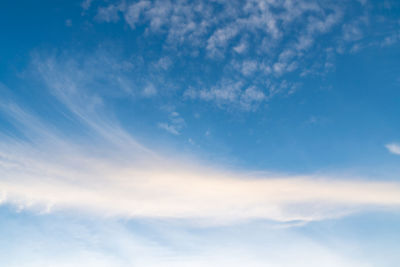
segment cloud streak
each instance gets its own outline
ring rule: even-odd
[[[400,145],[397,143],[392,143],[385,145],[385,146],[389,152],[396,155],[400,155]]]
[[[10,203],[21,209],[29,208],[44,211],[71,209],[96,213],[105,216],[119,216],[133,218],[152,218],[181,219],[211,223],[224,223],[255,219],[263,219],[286,222],[291,221],[310,221],[336,217],[372,208],[400,208],[400,184],[393,182],[380,182],[346,179],[339,177],[319,175],[286,175],[266,173],[257,174],[246,172],[225,170],[183,159],[175,154],[163,154],[140,143],[114,121],[104,109],[105,105],[101,104],[87,105],[92,101],[102,104],[102,99],[97,100],[86,87],[72,76],[77,74],[73,71],[53,72],[58,69],[50,60],[44,63],[35,65],[49,91],[82,125],[75,131],[90,131],[91,141],[82,142],[70,138],[49,123],[22,108],[10,100],[2,100],[1,109],[12,124],[27,135],[28,141],[9,137],[0,139],[0,181],[1,203]],[[171,116],[175,119],[180,117],[175,111]]]
[[[35,160],[17,159],[13,157],[1,160],[1,176],[2,202],[13,204],[20,208],[38,208],[43,211],[70,209],[93,212],[107,216],[119,216],[133,218],[154,218],[198,220],[211,223],[239,221],[253,219],[265,219],[285,222],[294,220],[309,221],[338,217],[368,208],[400,207],[400,185],[396,183],[332,180],[319,177],[279,177],[268,175],[255,178],[244,174],[237,174],[222,173],[204,168],[186,168],[175,163],[175,167],[169,162],[168,167],[159,163],[153,162],[147,166],[128,166],[110,161],[90,160],[79,155],[68,155],[64,161],[48,163],[49,159]],[[82,162],[87,162],[78,170],[72,166],[79,164],[70,158],[78,159]],[[65,162],[72,161],[69,167]]]

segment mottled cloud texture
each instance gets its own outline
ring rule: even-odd
[[[373,17],[372,6],[369,2],[353,1],[338,1],[244,0],[218,0],[214,1],[202,0],[190,1],[168,0],[139,0],[131,1],[100,2],[91,8],[95,14],[94,20],[100,23],[115,23],[124,24],[127,30],[123,33],[129,35],[137,42],[156,51],[163,51],[157,59],[152,53],[147,60],[153,60],[155,65],[163,67],[156,70],[157,76],[167,80],[172,76],[170,72],[174,67],[196,71],[192,73],[186,72],[185,79],[190,86],[181,89],[186,99],[205,101],[216,104],[219,108],[253,111],[279,93],[285,95],[293,93],[302,83],[305,77],[323,76],[335,69],[336,57],[344,54],[355,53],[365,47],[391,45],[397,43],[398,32],[392,30],[398,22],[382,17]],[[369,34],[373,36],[382,36],[372,42],[367,36],[366,29],[372,20],[388,30],[386,34],[381,31]],[[158,41],[154,46],[153,39]],[[153,79],[150,71],[149,76]]]

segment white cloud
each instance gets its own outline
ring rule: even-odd
[[[81,7],[85,10],[89,9],[91,5],[94,0],[85,0],[81,3]]]
[[[171,59],[171,58],[164,56],[166,57],[161,57],[154,65],[154,67],[159,69],[168,70],[173,64],[172,60]]]
[[[83,125],[82,131],[91,130],[91,140],[84,145],[80,142],[76,142],[13,103],[2,100],[1,110],[6,113],[10,121],[30,137],[30,143],[23,142],[16,139],[0,139],[0,183],[2,203],[12,204],[20,209],[37,209],[47,212],[54,210],[79,210],[106,216],[119,216],[131,218],[157,218],[180,219],[209,224],[227,223],[255,219],[266,219],[284,222],[296,220],[305,222],[336,217],[369,209],[398,209],[400,205],[400,184],[393,182],[352,180],[348,178],[322,175],[285,175],[266,173],[257,174],[212,168],[206,165],[187,160],[173,154],[163,155],[140,144],[102,111],[102,106],[88,107],[86,99],[91,99],[85,87],[81,87],[78,94],[70,72],[65,72],[60,76],[53,72],[55,68],[40,71],[50,91]],[[264,96],[254,88],[247,88],[244,94],[248,101],[257,101]],[[170,122],[176,125],[183,124],[183,120],[176,111],[170,111],[169,118]],[[165,128],[178,134],[169,124],[164,124]],[[79,98],[85,95],[83,103]]]
[[[396,32],[392,34],[384,38],[385,39],[381,42],[381,46],[383,47],[390,46],[397,43],[400,39],[400,32]]]
[[[396,143],[391,143],[384,146],[388,149],[389,152],[393,154],[400,155],[400,144]]]
[[[262,81],[260,84],[255,81],[250,82],[252,85],[248,85],[240,80],[236,81],[227,79],[221,81],[216,85],[208,89],[206,88],[200,90],[196,90],[192,88],[187,89],[184,93],[184,97],[192,99],[199,99],[216,103],[218,107],[226,109],[235,109],[243,111],[254,111],[263,103],[275,95],[286,91],[289,94],[295,91],[298,86],[298,84],[288,82],[285,79],[278,83],[274,82],[274,83],[267,81],[268,82]],[[240,68],[240,72],[242,72],[242,66],[240,66],[233,64],[234,68]],[[258,70],[266,67],[264,66],[257,66]],[[279,71],[275,68],[275,73],[279,75],[276,71]]]
[[[330,267],[338,266],[345,267],[369,267],[382,265],[382,258],[386,256],[385,263],[396,263],[396,253],[380,253],[373,251],[373,255],[385,255],[378,259],[358,254],[360,243],[352,244],[351,238],[340,239],[324,234],[333,232],[331,227],[328,232],[318,228],[319,235],[324,236],[324,242],[296,232],[293,228],[278,229],[266,224],[255,223],[242,225],[198,230],[181,224],[159,223],[149,220],[137,223],[138,227],[130,227],[131,222],[114,220],[84,219],[80,216],[64,216],[60,220],[50,215],[34,216],[24,213],[25,222],[15,220],[15,215],[2,218],[1,238],[0,240],[2,264],[8,267],[41,267],[45,266],[76,267],[130,267],[135,266],[164,267],[185,267],[189,266],[234,267],[250,266],[313,267],[319,266]],[[340,235],[336,230],[335,235]]]
[[[305,35],[301,35],[303,36],[299,36],[297,46],[296,44],[296,49],[301,51],[302,50],[306,50],[312,47],[314,41],[312,37]]]
[[[121,5],[110,5],[106,7],[99,7],[97,14],[95,18],[97,21],[104,22],[116,22],[120,19],[120,15],[119,13],[123,8],[123,6]]]
[[[64,209],[82,210],[106,216],[120,216],[132,218],[168,218],[201,221],[209,224],[235,222],[243,220],[264,219],[279,221],[310,221],[336,217],[368,209],[398,209],[400,205],[400,184],[393,182],[373,182],[329,175],[288,175],[265,173],[257,174],[219,169],[191,161],[173,153],[162,154],[141,144],[120,126],[107,111],[107,107],[100,96],[91,91],[90,78],[105,74],[88,72],[67,62],[36,57],[33,65],[37,70],[36,74],[41,78],[51,94],[62,104],[68,114],[68,120],[78,121],[75,130],[90,136],[85,142],[75,140],[6,98],[1,99],[0,109],[20,132],[26,134],[29,142],[4,137],[0,138],[0,174],[1,202],[14,205],[20,209],[38,209],[45,211]],[[250,108],[267,97],[255,87],[245,87],[241,84],[227,81],[218,87],[205,92],[198,96],[223,102],[232,101],[243,108]],[[186,122],[173,107],[166,109],[169,121],[158,125],[173,134],[179,134]],[[282,82],[277,90],[291,86],[286,82]],[[397,152],[398,147],[391,144],[387,148]],[[121,65],[113,66],[115,62],[111,60],[113,68],[122,69]],[[80,77],[86,78],[84,83]]]
[[[158,123],[158,127],[165,130],[170,133],[175,135],[179,135],[180,133],[176,126],[166,123]]]
[[[157,94],[157,90],[153,84],[151,83],[149,83],[143,90],[142,95],[143,93],[143,96],[147,97],[151,97],[156,95]]]
[[[253,86],[246,89],[241,96],[240,102],[243,108],[249,110],[253,109],[266,98],[265,94],[264,93]]]
[[[249,76],[254,73],[258,69],[258,65],[257,61],[253,60],[247,60],[242,63],[242,66],[241,71],[243,75],[248,76]]]
[[[138,23],[142,12],[150,7],[151,3],[150,1],[141,1],[131,5],[126,9],[124,17],[126,21],[129,25],[131,28],[135,28],[137,23]]]
[[[272,1],[267,2],[250,0],[244,1],[218,1],[218,5],[205,1],[190,2],[168,1],[152,1],[142,0],[130,4],[120,5],[126,22],[133,29],[138,25],[143,25],[154,34],[167,34],[167,47],[175,47],[185,44],[191,47],[192,52],[197,49],[206,49],[210,56],[224,57],[225,53],[232,50],[240,54],[246,50],[247,45],[244,37],[251,37],[258,40],[260,35],[266,37],[270,43],[280,42],[286,37],[294,35],[291,26],[301,27],[295,37],[301,41],[300,48],[304,49],[309,48],[314,39],[319,35],[327,32],[340,21],[345,6],[329,5],[322,6],[315,2],[308,2],[302,1],[296,2],[284,1],[280,2]],[[259,51],[265,51],[264,42],[252,41],[252,45]],[[109,5],[110,9],[114,10],[116,5]],[[282,12],[274,12],[278,8]],[[100,10],[108,10],[107,7]],[[241,37],[238,41],[237,36]]]
[[[231,80],[224,80],[217,85],[209,89],[204,89],[197,92],[192,90],[187,93],[187,95],[193,98],[197,98],[209,101],[215,101],[219,105],[228,105],[237,103],[242,92],[243,83],[239,81],[240,82],[235,82]]]
[[[356,41],[362,38],[363,37],[363,33],[360,27],[360,22],[358,21],[356,22],[351,23],[353,24],[347,24],[343,25],[342,30],[343,28],[343,36],[344,40],[349,41]]]
[[[212,89],[205,90],[203,85],[192,81],[198,80],[189,78],[192,84],[187,85],[191,88],[184,96],[195,96],[199,99],[215,102],[218,107],[228,108],[227,102],[222,106],[220,99],[227,98],[233,104],[230,108],[240,107],[237,103],[240,98],[239,93],[228,90],[218,90],[219,84],[234,78],[239,82],[255,81],[257,87],[263,88],[260,81],[268,81],[278,88],[281,79],[293,72],[299,72],[297,76],[292,75],[290,79],[298,76],[300,80],[307,74],[322,74],[334,70],[334,58],[339,51],[353,52],[363,47],[352,43],[362,39],[364,26],[368,23],[368,10],[361,5],[350,2],[342,3],[333,0],[322,3],[316,0],[306,1],[264,1],[256,0],[180,1],[141,0],[130,2],[122,1],[118,4],[106,4],[98,9],[97,19],[110,22],[118,20],[121,14],[126,24],[134,31],[138,26],[144,29],[143,34],[136,37],[145,43],[148,38],[157,37],[161,45],[161,52],[167,52],[168,57],[162,57],[153,64],[155,71],[168,71],[173,62],[179,62],[179,66],[188,70],[196,69],[197,73],[189,74],[200,78],[207,75],[204,70],[218,66],[217,71],[221,70],[218,81],[207,86]],[[236,69],[245,77],[233,77],[231,70],[234,65],[243,66]],[[396,38],[387,35],[381,46],[395,42]],[[191,59],[202,56],[202,68],[197,68],[198,60]],[[338,47],[337,51],[328,49],[333,47]],[[270,78],[271,71],[276,75]]]
[[[158,127],[165,130],[170,133],[176,135],[180,135],[180,132],[183,128],[185,126],[185,122],[178,112],[174,111],[173,108],[169,110],[169,112],[168,119],[169,123],[158,123]]]
[[[320,176],[285,176],[270,174],[262,174],[258,175],[216,170],[182,160],[174,160],[173,156],[152,158],[128,146],[122,150],[108,145],[113,154],[123,158],[119,160],[108,156],[109,152],[106,148],[97,148],[96,153],[87,153],[88,149],[73,144],[49,146],[45,144],[38,144],[33,147],[21,144],[17,147],[13,145],[1,144],[0,172],[1,176],[2,202],[14,205],[20,209],[37,209],[47,211],[67,209],[79,210],[106,216],[119,216],[133,218],[161,218],[194,220],[208,224],[225,223],[255,219],[265,219],[279,221],[311,221],[337,217],[371,208],[400,208],[400,184],[393,182],[354,181]]]
[[[247,49],[247,43],[243,41],[241,42],[233,48],[235,52],[238,52],[236,53],[240,54],[244,53]]]
[[[67,27],[71,27],[72,25],[72,20],[71,19],[67,19],[65,22],[65,24]]]
[[[227,27],[216,30],[212,35],[207,41],[207,47],[206,47],[209,52],[211,56],[223,56],[224,54],[224,50],[228,44],[230,40],[236,36],[239,32],[238,26],[234,24],[227,26]]]
[[[273,69],[275,73],[275,74],[280,75],[284,72],[286,65],[287,64],[280,62],[278,62],[273,65]]]

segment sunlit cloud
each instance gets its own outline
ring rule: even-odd
[[[0,265],[7,267],[188,267],[266,267],[350,267],[397,266],[399,261],[398,227],[400,223],[400,182],[396,165],[400,152],[400,143],[392,135],[398,131],[396,119],[399,77],[396,68],[400,41],[398,1],[331,0],[78,0],[74,1],[53,1],[36,8],[34,3],[26,5],[7,4],[2,19],[7,25],[2,43],[0,84]]]
[[[132,218],[157,218],[182,219],[214,224],[256,219],[264,219],[284,222],[291,221],[311,221],[338,217],[369,209],[397,209],[400,205],[400,184],[393,182],[377,182],[330,175],[288,175],[269,173],[252,173],[248,171],[238,171],[208,166],[207,164],[185,159],[184,155],[162,153],[139,142],[104,111],[101,98],[94,97],[79,80],[72,77],[78,73],[74,68],[64,69],[61,76],[57,62],[46,60],[35,63],[37,70],[51,94],[82,124],[81,129],[88,129],[94,141],[82,144],[55,129],[48,123],[42,120],[10,100],[2,100],[1,110],[20,131],[26,133],[29,141],[24,141],[13,138],[0,142],[0,183],[2,203],[9,203],[20,209],[31,209],[47,212],[58,210],[69,209],[95,213],[102,216],[118,216]],[[174,111],[171,116],[174,120],[180,115]]]

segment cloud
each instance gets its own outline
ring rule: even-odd
[[[185,82],[190,83],[186,88],[192,88],[185,95],[213,103],[220,108],[229,109],[256,110],[260,103],[267,101],[267,96],[248,109],[239,104],[240,94],[231,90],[217,89],[224,81],[231,80],[242,83],[246,87],[257,86],[259,91],[266,92],[271,87],[277,87],[289,74],[294,83],[301,84],[302,74],[321,74],[334,70],[334,59],[337,53],[331,47],[340,47],[348,52],[355,51],[353,42],[362,39],[363,28],[368,20],[368,10],[363,6],[352,2],[340,3],[336,1],[327,1],[322,4],[318,1],[261,1],[257,0],[181,1],[140,0],[129,2],[104,3],[97,11],[96,19],[105,22],[114,22],[121,17],[141,42],[146,43],[156,37],[159,42],[162,56],[153,64],[158,71],[168,72],[171,64],[178,62],[181,69],[197,71],[195,73],[185,72]],[[208,69],[212,69],[218,79],[205,85],[194,81],[209,80]],[[294,91],[280,89],[279,93],[286,94]],[[166,81],[175,75],[165,75]],[[231,101],[220,101],[225,98]],[[142,51],[145,57],[147,51]],[[393,38],[386,41],[391,43]],[[170,81],[173,85],[177,81]],[[198,68],[199,61],[202,67]],[[279,95],[276,90],[274,95]],[[144,31],[138,31],[138,27]]]
[[[65,22],[65,24],[67,27],[71,27],[72,25],[72,20],[71,19],[67,19]]]
[[[257,108],[267,97],[263,91],[256,86],[252,86],[246,87],[241,81],[235,82],[232,80],[225,80],[215,86],[209,89],[203,89],[199,91],[191,89],[186,90],[184,95],[188,98],[193,99],[200,99],[208,101],[212,101],[216,102],[219,106],[223,107],[232,108],[237,108],[244,111],[251,111]],[[249,71],[253,71],[255,66],[250,64],[251,65],[244,65],[245,70],[244,71],[246,74]]]
[[[232,39],[238,34],[239,30],[237,25],[233,24],[224,28],[219,29],[213,33],[211,37],[207,40],[207,47],[206,47],[212,57],[217,55],[221,56],[225,55],[222,52],[226,47],[231,39]]]
[[[347,25],[343,25],[343,36],[346,41],[355,41],[361,39],[363,36],[363,34],[358,24],[350,24],[352,25],[345,24]]]
[[[175,135],[179,135],[180,133],[176,127],[176,126],[168,124],[169,123],[160,123],[159,122],[158,127],[165,130],[170,133]]]
[[[28,142],[12,137],[0,138],[0,174],[1,202],[11,204],[20,209],[30,209],[48,212],[55,210],[72,210],[89,212],[104,216],[118,216],[130,218],[150,218],[179,219],[210,224],[228,223],[246,220],[261,219],[283,222],[294,221],[311,221],[337,217],[369,209],[398,209],[400,205],[400,184],[393,182],[380,182],[357,180],[329,175],[290,175],[236,171],[213,167],[193,161],[172,153],[165,154],[141,144],[120,126],[107,111],[105,101],[93,96],[90,88],[80,82],[76,72],[71,69],[58,69],[56,62],[44,60],[35,64],[41,78],[51,94],[69,112],[69,117],[80,123],[74,128],[75,134],[90,133],[87,140],[76,140],[11,100],[2,99],[0,107],[11,123],[28,136]],[[184,121],[176,111],[170,110],[168,116],[171,124],[165,124],[165,129],[177,134],[176,125],[183,125]],[[247,88],[241,98],[245,102],[258,101],[265,96],[254,88]]]
[[[384,146],[388,149],[388,151],[391,153],[396,155],[400,155],[400,144],[395,143],[391,143]]]
[[[178,112],[174,111],[174,108],[163,108],[169,111],[168,119],[169,123],[158,123],[158,127],[165,130],[170,133],[176,135],[180,135],[180,131],[184,128],[185,124],[185,122]]]
[[[76,144],[57,145],[50,148],[44,144],[30,146],[21,144],[15,145],[1,144],[0,172],[1,176],[2,202],[12,204],[21,209],[35,209],[46,211],[69,209],[84,211],[106,216],[119,216],[131,218],[155,218],[197,220],[207,223],[224,223],[256,219],[263,219],[279,221],[312,221],[338,217],[370,208],[398,208],[400,204],[400,187],[399,183],[343,180],[339,177],[309,176],[286,176],[270,174],[256,175],[248,173],[215,170],[183,160],[147,157],[139,151],[132,153],[127,151],[135,151],[135,147],[128,147],[124,150],[111,146],[112,155],[116,154],[122,159],[107,157],[108,149],[97,149],[95,153],[83,152],[90,150],[83,147],[78,149]]]
[[[209,100],[214,100],[218,103],[222,104],[227,103],[232,103],[236,102],[238,98],[242,91],[243,83],[239,81],[237,82],[236,82],[228,80],[222,82],[217,86],[213,87],[209,90],[205,89],[200,91],[198,96],[200,99]]]
[[[200,220],[210,223],[231,222],[255,219],[265,219],[279,221],[309,221],[326,219],[373,208],[398,208],[400,204],[400,185],[393,182],[378,182],[358,180],[330,175],[290,175],[233,171],[222,168],[211,167],[172,153],[162,153],[139,142],[119,124],[108,108],[108,91],[101,92],[94,81],[100,76],[107,85],[107,75],[113,80],[119,80],[120,74],[124,77],[124,71],[134,67],[126,63],[98,54],[94,59],[80,60],[82,66],[70,57],[34,56],[32,64],[35,76],[40,79],[52,98],[63,111],[57,121],[73,121],[75,136],[84,135],[88,139],[74,139],[59,128],[9,98],[5,92],[0,104],[0,110],[14,127],[24,135],[24,139],[2,135],[0,139],[0,183],[2,203],[10,203],[21,209],[28,208],[46,211],[62,209],[82,210],[108,216],[185,219],[190,220]],[[255,87],[246,87],[240,83],[227,81],[218,87],[203,91],[195,97],[218,100],[221,104],[233,102],[245,109],[253,107],[267,96]],[[178,135],[185,125],[185,119],[173,108],[165,108],[168,120],[157,125],[173,134]],[[103,90],[124,90],[122,84],[118,82]],[[107,66],[104,70],[95,67],[105,62]],[[288,87],[288,83],[282,83],[279,87]]]
[[[123,9],[123,5],[110,5],[106,7],[99,7],[97,14],[95,18],[97,21],[102,22],[116,22],[120,19],[120,15],[119,12]]]
[[[369,21],[373,18],[370,7],[351,1],[339,2],[331,0],[322,2],[316,0],[306,1],[266,1],[254,0],[182,1],[139,0],[129,1],[104,2],[98,9],[94,20],[112,23],[122,18],[139,42],[148,45],[149,49],[140,52],[142,59],[155,57],[150,51],[160,51],[159,59],[151,63],[154,69],[144,74],[153,81],[154,77],[161,77],[160,84],[167,82],[176,87],[185,83],[184,97],[195,98],[215,104],[219,108],[230,110],[235,109],[254,111],[263,103],[279,95],[287,95],[295,92],[288,87],[284,90],[275,91],[249,108],[243,108],[239,101],[221,101],[224,97],[240,99],[240,93],[215,89],[226,80],[243,83],[245,88],[255,86],[265,94],[272,88],[276,88],[285,80],[291,80],[293,84],[301,85],[305,76],[318,77],[335,70],[335,59],[338,54],[358,52],[366,47],[374,46],[379,48],[396,43],[400,38],[392,31],[397,25],[397,21],[382,20],[376,29],[382,28],[387,30],[376,32],[370,26]],[[363,39],[364,34],[368,29],[379,40]],[[178,70],[185,70],[185,77],[178,80],[174,74]],[[151,49],[155,37],[158,41],[159,48]],[[210,80],[209,70],[214,73],[215,80]],[[144,60],[142,70],[148,70]],[[206,85],[198,81],[210,81]],[[169,68],[173,64],[179,68]]]
[[[242,95],[240,101],[241,105],[244,109],[249,110],[257,106],[257,104],[262,102],[266,97],[264,93],[256,88],[254,87],[250,87],[246,89]]]
[[[240,43],[233,48],[233,50],[239,54],[245,53],[245,50],[246,52],[248,46],[246,42],[245,41],[241,41]]]
[[[81,7],[85,10],[89,9],[92,4],[94,1],[95,0],[84,0],[83,2],[82,0]]]
[[[400,31],[398,32],[396,32],[390,35],[385,37],[383,41],[381,42],[381,46],[384,47],[393,45],[397,43],[400,39]]]
[[[319,224],[318,235],[325,237],[323,242],[308,233],[304,234],[294,228],[275,228],[265,223],[253,223],[228,227],[204,228],[200,229],[179,224],[149,220],[130,222],[123,220],[99,220],[95,218],[88,219],[83,216],[59,216],[50,214],[34,215],[26,211],[18,216],[11,212],[2,218],[0,246],[3,266],[12,267],[73,266],[80,267],[95,266],[108,267],[147,266],[151,267],[216,266],[221,267],[256,266],[309,267],[322,266],[331,267],[335,266],[348,267],[353,266],[364,267],[379,266],[382,262],[395,264],[397,260],[396,247],[390,249],[384,248],[386,253],[377,253],[376,248],[382,242],[381,238],[374,239],[375,246],[365,252],[365,247],[370,242],[353,244],[354,235],[348,235],[343,239],[343,231],[331,224],[328,229]],[[352,248],[364,253],[347,253]],[[349,232],[358,226],[344,227]],[[379,259],[364,255],[382,255]],[[380,224],[377,229],[387,229]],[[328,235],[334,231],[335,236]],[[377,230],[378,234],[385,232]]]
[[[153,84],[151,83],[149,83],[143,90],[142,95],[143,93],[143,96],[147,97],[151,97],[156,95],[157,94],[157,90]]]
[[[131,28],[135,28],[137,23],[138,23],[142,12],[150,7],[150,1],[138,1],[140,2],[131,5],[126,9],[124,17],[126,21],[129,25]]]
[[[242,64],[242,68],[241,70],[243,74],[243,75],[248,76],[252,74],[256,71],[257,71],[258,67],[258,63],[254,60],[247,60],[249,61],[244,61]]]
[[[168,57],[161,57],[154,65],[154,67],[159,69],[168,70],[173,64],[172,60]]]

